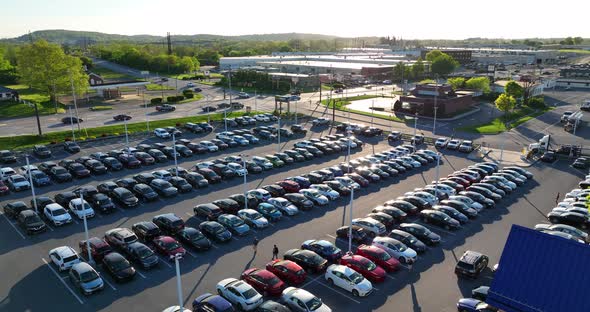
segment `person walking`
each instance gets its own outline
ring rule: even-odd
[[[275,244],[272,251],[272,260],[278,259],[279,258],[278,255],[279,251],[277,245]]]
[[[560,196],[560,193],[558,192],[555,200],[555,204],[558,205]]]
[[[258,238],[255,235],[253,243],[253,247],[255,254],[257,251],[257,246],[259,242]]]

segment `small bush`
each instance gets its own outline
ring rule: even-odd
[[[544,102],[544,98],[542,97],[533,97],[528,100],[528,106],[532,108],[538,109],[542,109],[546,107],[545,103]]]
[[[185,95],[189,94],[194,94],[194,91],[190,89],[186,89],[182,91],[183,95],[187,96]]]
[[[187,99],[191,99],[194,98],[194,94],[192,93],[187,93],[189,94],[185,94],[185,96]]]
[[[162,102],[162,98],[152,98],[150,101],[151,104],[161,104]]]

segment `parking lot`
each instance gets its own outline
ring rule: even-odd
[[[573,188],[584,174],[570,167],[568,162],[559,160],[549,166],[539,163],[529,169],[536,177],[502,200],[495,209],[486,210],[476,219],[456,231],[448,231],[435,227],[427,226],[442,236],[442,243],[421,254],[413,266],[402,266],[399,272],[390,273],[384,283],[374,284],[375,290],[368,298],[356,298],[338,288],[330,287],[321,275],[309,275],[303,287],[319,297],[335,311],[454,311],[457,299],[469,295],[472,288],[490,284],[492,277],[490,270],[477,280],[458,280],[453,272],[456,261],[466,249],[476,250],[489,255],[491,265],[498,261],[511,224],[519,224],[531,227],[544,220],[544,214],[551,209],[557,192],[564,193]],[[0,218],[0,264],[4,283],[0,287],[0,309],[7,311],[36,311],[51,306],[52,310],[83,311],[116,311],[125,309],[157,311],[177,303],[174,263],[162,258],[159,267],[148,271],[138,270],[138,275],[131,283],[117,284],[99,267],[106,282],[104,291],[89,297],[82,296],[73,286],[65,273],[60,273],[49,263],[48,250],[65,244],[77,248],[78,242],[84,238],[84,229],[81,221],[59,228],[49,227],[48,232],[28,237],[3,214]],[[190,250],[181,263],[182,282],[185,304],[188,308],[193,299],[206,292],[215,292],[215,284],[226,277],[238,277],[245,269],[254,267],[263,268],[271,258],[273,243],[279,247],[279,255],[292,248],[299,248],[302,242],[309,239],[324,239],[334,242],[343,250],[348,250],[347,242],[336,238],[335,229],[348,223],[347,200],[340,198],[326,207],[319,207],[292,217],[287,217],[265,229],[256,231],[245,237],[236,237],[226,244],[214,243],[211,250],[200,253]],[[102,237],[107,230],[118,227],[128,227],[137,222],[147,220],[162,212],[172,212],[183,218],[189,226],[197,227],[201,221],[193,216],[192,207],[244,191],[242,178],[235,179],[168,199],[161,198],[154,203],[142,203],[139,207],[127,209],[119,208],[114,214],[99,215],[88,221],[90,236]],[[435,167],[431,164],[425,167],[412,170],[395,178],[371,185],[355,194],[354,217],[362,217],[371,211],[374,207],[434,180],[436,173]],[[323,168],[344,161],[345,152],[248,176],[247,190],[292,176]],[[127,170],[51,186],[36,188],[37,195],[53,194],[85,184],[97,185],[101,182],[131,176],[140,172],[171,168],[173,161],[139,169]],[[187,169],[197,162],[240,153],[252,156],[270,154],[277,151],[277,144],[262,144],[253,148],[233,148],[214,154],[196,155],[190,158],[179,158],[179,165]],[[440,168],[441,177],[472,164],[464,155],[456,152],[445,152]],[[355,151],[353,159],[389,148],[387,141],[371,139],[362,151]],[[2,198],[1,205],[17,200],[30,201],[30,192],[21,192]],[[74,158],[94,152],[120,148],[119,144],[93,147],[69,158]],[[254,236],[261,240],[256,253],[252,247]],[[53,160],[68,156],[64,151],[54,155]],[[309,132],[308,137],[316,138],[325,133]],[[35,301],[26,297],[28,293],[34,295]],[[290,148],[294,139],[285,144]],[[152,143],[161,140],[149,139]]]

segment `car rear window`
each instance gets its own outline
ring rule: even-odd
[[[469,264],[461,261],[457,263],[457,265],[458,267],[466,270],[470,270],[474,269],[474,265],[470,264]]]
[[[79,258],[75,255],[70,255],[72,256],[66,257],[62,260],[64,261],[62,262],[66,263],[77,260]]]

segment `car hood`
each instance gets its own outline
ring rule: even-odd
[[[257,226],[263,226],[268,225],[268,220],[266,218],[262,217],[257,219],[252,220],[253,223]]]
[[[82,287],[88,289],[92,289],[96,287],[103,285],[103,281],[101,278],[97,278],[93,280],[88,282],[84,282],[82,283]]]
[[[371,282],[366,279],[364,279],[361,283],[357,284],[357,286],[360,290],[364,291],[368,291],[372,289],[372,286]]]
[[[416,251],[411,248],[408,247],[402,254],[407,257],[414,258],[418,255],[417,254]],[[455,221],[455,222],[459,223],[456,221]]]
[[[59,215],[57,216],[53,216],[52,218],[57,221],[64,221],[72,219],[70,215],[66,213],[66,214]]]

